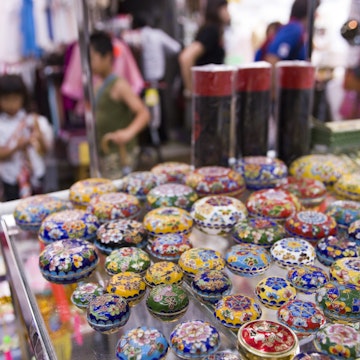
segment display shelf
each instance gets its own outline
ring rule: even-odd
[[[194,295],[188,281],[183,282],[183,288],[188,292],[190,299],[190,305],[188,310],[182,318],[174,322],[166,323],[153,318],[146,308],[144,298],[139,304],[132,308],[130,318],[127,324],[116,333],[111,335],[104,335],[93,330],[87,323],[85,313],[71,304],[69,297],[76,285],[54,285],[43,279],[37,266],[38,256],[41,246],[35,235],[21,230],[16,225],[12,215],[4,215],[1,219],[2,228],[5,235],[2,242],[5,260],[15,302],[19,304],[19,308],[29,335],[31,347],[27,349],[28,355],[34,354],[37,359],[114,359],[116,344],[121,334],[132,328],[144,325],[154,327],[163,332],[167,338],[176,324],[182,321],[196,319],[206,320],[213,324],[221,332],[221,350],[236,351],[237,342],[236,333],[231,331],[219,323],[213,315],[213,308],[200,302]],[[268,276],[286,276],[287,271],[273,264],[264,274],[251,278],[247,278],[232,274],[227,270],[232,280],[233,286],[232,293],[245,295],[255,298],[254,289],[257,283],[262,279]],[[202,233],[195,228],[190,235],[194,246],[211,248],[224,254],[230,246],[234,244],[231,239],[225,237],[206,235]],[[105,285],[110,278],[103,269],[104,256],[102,257],[98,267],[88,280]],[[262,319],[277,320],[276,311],[262,306]],[[312,350],[311,338],[307,338],[300,341],[301,350]],[[314,301],[314,295],[306,295],[298,292],[298,299]],[[171,350],[166,359],[178,359]]]

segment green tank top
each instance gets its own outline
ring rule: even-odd
[[[109,132],[113,132],[120,129],[125,128],[133,121],[134,115],[128,106],[124,102],[113,100],[110,95],[112,87],[118,79],[116,76],[112,76],[107,82],[105,79],[104,85],[99,90],[99,95],[96,102],[95,114],[96,124],[97,143],[99,147],[99,151],[100,155],[104,155],[100,146],[102,137]],[[133,138],[126,146],[129,153],[137,145],[137,139]],[[119,151],[118,146],[110,141],[109,146],[111,153],[118,153]]]

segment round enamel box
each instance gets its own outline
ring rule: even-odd
[[[193,248],[183,253],[180,257],[178,264],[184,273],[191,278],[201,271],[214,269],[217,270],[223,270],[226,263],[220,252],[211,249],[203,248]]]
[[[172,206],[178,207],[189,211],[194,202],[198,199],[198,195],[196,193],[191,187],[181,184],[171,183],[160,185],[150,190],[147,196],[147,202],[151,208],[167,207]]]
[[[169,345],[164,335],[158,330],[151,327],[143,326],[128,330],[125,334],[120,337],[116,347],[116,358],[122,360],[132,360],[136,359],[147,360],[160,360],[165,359],[168,352]]]
[[[112,294],[104,294],[96,297],[90,301],[87,310],[87,320],[90,326],[97,331],[102,333],[109,334],[116,332],[123,326],[128,322],[130,315],[130,309],[128,304],[126,300],[122,297]]]
[[[94,240],[96,237],[96,233],[100,225],[100,224],[96,216],[84,210],[74,209],[69,210],[65,210],[51,214],[45,218],[41,224],[38,234],[39,240],[46,244],[49,244],[60,240],[73,239],[80,239],[90,241]]]
[[[295,299],[296,295],[296,290],[294,286],[290,282],[285,279],[281,277],[272,276],[263,279],[256,285],[255,289],[255,293],[258,298],[262,304],[269,308],[274,309],[278,308],[290,301]]]
[[[335,219],[339,227],[344,228],[348,228],[351,223],[359,219],[360,219],[360,203],[355,201],[347,200],[338,200],[329,204],[326,209],[325,213]]]
[[[360,243],[360,220],[355,220],[357,221],[352,222],[349,227],[348,230],[348,234],[350,239],[354,241],[359,247]]]
[[[92,198],[87,208],[87,211],[93,214],[98,218],[101,223],[104,223],[113,220],[124,218],[128,218],[132,219],[137,217],[141,211],[141,207],[139,201],[135,196],[119,192],[114,193],[110,193],[98,195]]]
[[[245,190],[245,183],[243,177],[237,172],[227,167],[215,166],[204,166],[196,169],[187,175],[186,180],[186,184],[194,189],[199,196],[220,195],[226,195],[236,197],[240,196]]]
[[[162,207],[149,211],[144,217],[143,224],[148,233],[152,236],[155,237],[165,234],[171,233],[180,234],[186,234],[190,232],[192,228],[193,224],[193,220],[190,214],[185,210],[180,208],[174,207]]]
[[[278,159],[262,156],[247,156],[242,159],[238,160],[234,167],[235,170],[241,174],[244,178],[247,188],[255,190],[274,187],[278,182],[280,180],[287,176],[287,167],[284,162]]]
[[[161,285],[158,285],[152,288],[147,298],[146,302],[146,306],[151,315],[158,319],[162,321],[175,321],[181,318],[186,312],[188,308],[189,304],[189,299],[187,294],[179,285],[173,284],[165,284]]]
[[[296,196],[304,207],[313,207],[318,205],[325,199],[326,193],[326,187],[321,181],[309,178],[289,176],[278,183],[277,188],[288,191]]]
[[[342,258],[337,260],[333,262],[330,268],[330,278],[333,280],[343,284],[352,284],[360,287],[360,258],[356,257],[352,258]]]
[[[151,287],[164,284],[178,284],[178,285],[182,283],[184,274],[180,267],[176,264],[168,261],[161,261],[150,266],[150,267],[146,272],[144,279],[147,285]]]
[[[290,218],[286,220],[285,224],[285,228],[290,235],[306,239],[310,241],[316,242],[322,238],[328,236],[337,234],[337,224],[335,220],[331,217],[323,213],[315,211],[308,210],[298,212]]]
[[[144,202],[146,201],[146,197],[150,190],[166,182],[166,176],[161,174],[155,174],[149,171],[135,171],[124,177],[121,182],[119,190],[127,193],[137,197],[140,201]]]
[[[37,195],[24,199],[23,198],[15,208],[14,213],[14,218],[16,223],[22,230],[36,232],[38,231],[43,220],[49,215],[56,212],[68,209],[72,206],[68,201],[65,201],[49,195]]]
[[[98,263],[98,257],[96,253],[95,248],[92,244],[83,240],[73,239],[69,240],[60,240],[46,246],[44,250],[40,253],[39,260],[39,265],[41,273],[46,280],[54,283],[65,284],[69,284],[77,282],[89,276],[95,269]]]
[[[269,248],[277,241],[287,236],[285,229],[282,225],[274,221],[265,219],[257,218],[251,218],[241,221],[237,222],[232,229],[230,233],[233,240],[238,243],[253,244],[261,246],[265,248]]]
[[[114,275],[119,273],[128,271],[137,273],[142,274],[149,268],[151,263],[149,255],[144,251],[135,247],[125,247],[118,249],[114,250],[106,257],[105,262],[105,271],[110,275]]]
[[[233,352],[227,351],[219,351],[215,353],[206,357],[205,360],[241,360],[239,356],[240,355]]]
[[[86,208],[90,201],[94,196],[106,193],[113,192],[117,191],[116,187],[111,180],[103,178],[91,178],[87,179],[78,181],[71,186],[69,190],[69,198],[72,203],[77,207],[82,208]]]
[[[300,352],[292,359],[295,360],[334,360],[337,359],[333,356],[322,353],[316,352]]]
[[[181,162],[170,161],[166,162],[160,163],[151,168],[151,172],[157,175],[166,175],[166,183],[175,183],[184,184],[186,177],[192,170],[191,165]]]
[[[278,189],[264,189],[253,192],[249,197],[246,203],[247,208],[250,216],[264,218],[279,221],[283,221],[295,214],[295,212],[300,210],[301,206],[299,201],[296,196],[286,191]]]
[[[104,294],[105,290],[102,286],[96,283],[90,282],[86,283],[79,283],[75,290],[74,291],[71,296],[71,300],[74,305],[81,309],[86,309],[90,301],[96,297]]]
[[[181,234],[170,234],[172,233],[162,235],[154,239],[150,245],[149,243],[148,249],[149,253],[154,257],[160,260],[174,261],[175,263],[180,258],[181,254],[193,247],[187,235]]]
[[[341,324],[327,324],[321,329],[317,333],[314,340],[314,345],[317,350],[323,353],[333,356],[337,359],[358,359],[360,356],[360,333],[355,329],[347,325]]]
[[[316,257],[314,247],[307,241],[300,238],[295,237],[283,238],[285,239],[280,240],[273,245],[270,250],[271,255],[274,260],[279,266],[284,268],[302,265],[313,265]]]
[[[114,250],[118,248],[131,246],[140,247],[144,247],[147,243],[147,233],[142,223],[138,221],[129,219],[119,219],[101,225],[97,232],[97,238],[95,242],[96,247],[102,252],[108,255]]]
[[[247,322],[258,319],[262,316],[262,311],[260,307],[255,300],[247,296],[234,294],[235,295],[231,295],[225,296],[216,303],[214,311],[214,315],[217,320],[221,322],[224,326],[236,331],[240,328],[240,326]]]
[[[360,321],[360,288],[350,284],[340,284],[336,282],[328,282],[325,286],[318,290],[315,296],[315,300],[324,313],[326,317],[337,322],[348,323]]]
[[[300,338],[311,335],[317,332],[326,322],[325,316],[315,303],[308,301],[299,300],[295,299],[287,303],[280,307],[277,313],[278,321],[286,325],[294,331],[297,335]]]
[[[238,275],[246,277],[256,276],[260,275],[264,273],[269,269],[271,262],[271,257],[269,252],[261,246],[252,244],[239,244],[231,247],[227,252],[225,256],[226,264],[230,271]]]
[[[201,320],[192,320],[190,321],[182,322],[176,326],[170,334],[170,338],[169,342],[174,354],[183,359],[196,359],[205,357],[214,353],[217,351],[220,345],[220,335],[216,328],[209,323]]]
[[[210,196],[204,197],[196,201],[193,206],[191,212],[191,216],[193,217],[196,227],[203,232],[212,235],[224,234],[230,231],[237,222],[243,220],[247,217],[247,210],[244,204],[240,200],[227,196],[215,195],[217,196]]]
[[[130,306],[136,305],[142,299],[145,294],[146,288],[146,284],[138,273],[128,272],[119,273],[112,276],[109,281],[106,288],[107,292],[111,294],[115,294],[124,298],[127,300]]]
[[[299,177],[309,178],[321,181],[327,186],[331,186],[343,175],[351,172],[351,170],[348,163],[343,160],[339,157],[335,155],[330,154],[326,155],[317,154],[315,155],[308,155],[300,157],[293,162],[292,163],[289,168],[289,173],[294,176]]]
[[[310,294],[315,292],[322,287],[329,281],[329,277],[326,271],[319,267],[311,265],[300,265],[290,269],[287,274],[287,279],[297,290],[306,294]]]
[[[317,258],[323,265],[329,266],[335,261],[342,258],[347,257],[357,257],[359,254],[356,242],[349,239],[349,237],[344,231],[339,231],[336,236],[332,236],[326,237],[322,239],[317,243],[315,249]]]
[[[344,175],[335,183],[334,188],[335,193],[343,198],[358,201],[360,201],[360,174],[358,173],[354,173],[352,174],[346,174]]]
[[[211,304],[214,304],[224,296],[230,294],[232,287],[232,283],[228,275],[224,272],[220,270],[206,270],[196,274],[193,279],[191,285],[193,290],[199,299],[204,302]]]
[[[238,331],[238,351],[247,359],[255,360],[268,359],[290,360],[299,352],[299,345],[297,337],[293,331],[288,327],[277,322],[259,319],[245,323]]]

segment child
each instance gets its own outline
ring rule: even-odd
[[[112,73],[112,65],[114,57],[112,41],[110,36],[104,32],[96,32],[90,36],[90,51],[91,67],[94,74],[100,76],[103,81],[101,86],[95,90],[95,98],[96,104],[95,111],[97,143],[99,147],[100,157],[100,171],[103,177],[112,179],[119,178],[134,167],[136,157],[137,143],[136,139],[137,135],[148,123],[150,119],[149,112],[139,96],[135,94],[126,80],[118,77]]]
[[[13,200],[41,192],[42,183],[45,173],[45,168],[44,155],[51,147],[53,143],[53,130],[45,117],[27,113],[28,101],[28,95],[26,87],[20,75],[2,75],[0,79],[0,177],[3,187],[5,201]]]

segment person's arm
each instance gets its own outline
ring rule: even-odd
[[[197,59],[203,55],[205,51],[205,47],[202,43],[198,41],[194,41],[180,53],[179,58],[180,69],[184,85],[184,92],[191,94],[192,90],[192,82],[191,67],[195,65]]]
[[[29,137],[23,137],[23,136],[19,138],[18,139],[15,145],[12,141],[11,144],[4,146],[0,146],[0,161],[5,160],[12,156],[15,152],[22,150],[25,150],[28,145],[30,144],[30,140]]]
[[[108,143],[111,141],[118,145],[122,145],[127,143],[135,137],[150,121],[150,113],[139,96],[133,92],[128,82],[124,79],[118,79],[114,86],[111,94],[116,100],[125,102],[134,115],[133,121],[125,128],[105,134],[102,140],[101,146],[103,151],[106,153],[108,152]]]
[[[165,32],[161,30],[159,35],[162,41],[163,46],[167,54],[176,54],[180,52],[181,48],[181,46],[179,42],[174,39]]]

